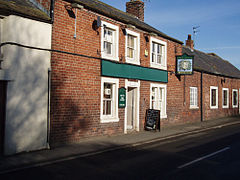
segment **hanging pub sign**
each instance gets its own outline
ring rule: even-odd
[[[183,56],[176,56],[176,75],[191,75],[193,74],[193,70],[194,58],[193,56],[189,56],[186,54],[181,55]]]
[[[126,106],[126,90],[123,86],[122,88],[119,88],[119,97],[118,101],[119,99],[118,104],[119,108],[125,108]]]

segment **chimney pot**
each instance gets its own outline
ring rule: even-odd
[[[194,42],[191,38],[191,34],[188,34],[188,39],[186,41],[186,46],[192,49],[193,51],[194,47]]]

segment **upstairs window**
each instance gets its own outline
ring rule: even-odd
[[[113,42],[114,43],[113,39],[114,41],[113,33],[114,35],[114,31],[108,28],[104,28],[104,38],[103,36],[104,42],[104,50],[103,50],[106,55],[111,56],[113,55],[113,44],[114,46]]]
[[[233,108],[237,108],[238,106],[238,93],[237,89],[233,89],[232,92],[232,106]]]
[[[126,32],[126,61],[127,63],[131,63],[135,64],[140,65],[140,37],[139,33],[134,32],[127,29]]]
[[[151,51],[150,57],[151,63],[150,61],[151,67],[159,68],[160,69],[167,70],[167,56],[166,52],[167,48],[167,43],[163,41],[159,40],[155,38],[151,38],[151,42],[150,53]]]
[[[119,30],[118,26],[116,26],[112,24],[106,22],[102,22],[102,26],[101,45],[101,54],[102,58],[108,59],[111,60],[119,60],[118,55],[118,50],[119,44],[118,46],[119,38]]]

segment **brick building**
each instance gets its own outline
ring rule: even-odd
[[[126,3],[126,13],[96,0],[0,0],[0,8],[2,13],[0,17],[1,31],[0,35],[2,68],[0,72],[0,110],[1,114],[0,129],[0,148],[8,148],[8,155],[17,152],[35,150],[48,147],[49,139],[52,146],[64,143],[75,142],[87,137],[127,133],[144,130],[146,109],[155,109],[160,110],[161,126],[168,126],[198,121],[203,121],[221,117],[239,115],[240,71],[232,65],[214,54],[208,54],[195,50],[190,35],[185,45],[180,41],[165,34],[144,22],[144,3],[139,0],[132,0]],[[193,75],[176,75],[176,57],[181,55],[194,56]],[[17,29],[6,26],[11,18],[19,20],[16,24],[21,24],[21,36],[16,35],[16,39],[7,39],[7,34],[12,33],[6,29]],[[9,58],[13,54],[8,46],[12,40],[17,48],[18,58]],[[25,26],[25,21],[31,22],[31,26]],[[9,140],[15,140],[6,146],[3,142],[9,142]],[[122,96],[122,91],[126,93],[126,97]],[[46,28],[47,34],[40,27]],[[17,62],[24,62],[20,66]],[[10,101],[11,97],[15,101]],[[9,75],[10,79],[5,78]]]
[[[52,145],[61,143],[78,141],[82,138],[92,136],[107,135],[144,130],[146,108],[161,109],[161,124],[165,126],[170,125],[210,119],[218,117],[237,115],[239,111],[238,107],[239,82],[240,72],[234,66],[218,57],[205,54],[196,50],[192,51],[183,46],[182,42],[169,36],[150,26],[144,22],[144,5],[142,1],[131,1],[126,4],[127,13],[121,11],[99,1],[81,0],[68,1],[60,0],[55,1],[52,48],[60,52],[52,52],[51,121],[51,141]],[[177,54],[182,56],[182,52],[195,56],[194,75],[175,76]],[[126,108],[119,107],[118,96],[118,90],[123,86],[126,90]],[[215,66],[223,64],[228,66],[228,72],[214,70]],[[231,105],[233,95],[234,106]],[[225,101],[221,100],[224,93]]]

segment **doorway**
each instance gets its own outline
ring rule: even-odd
[[[4,138],[4,133],[5,121],[6,105],[6,96],[7,82],[3,81],[0,81],[0,154],[3,154],[3,150]]]
[[[139,131],[139,93],[140,93],[139,88],[139,82],[126,81],[126,86],[127,94],[126,92],[127,97],[126,101],[125,118],[125,127],[124,129],[125,133],[136,131]]]

